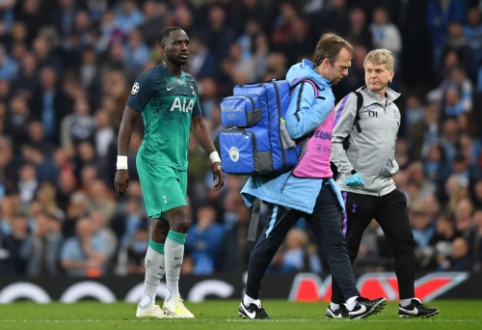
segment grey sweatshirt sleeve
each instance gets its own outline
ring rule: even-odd
[[[334,128],[332,136],[332,161],[336,166],[339,173],[349,173],[354,169],[346,156],[346,152],[343,147],[343,140],[351,133],[354,128],[354,123],[357,112],[357,97],[355,93],[350,93],[343,98],[335,107],[334,120]]]

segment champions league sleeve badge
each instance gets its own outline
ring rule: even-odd
[[[140,88],[139,83],[137,82],[135,82],[131,90],[131,94],[134,95],[138,93]]]

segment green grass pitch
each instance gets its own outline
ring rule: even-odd
[[[187,307],[196,315],[196,319],[188,320],[171,319],[161,320],[139,320],[135,318],[136,305],[125,303],[105,304],[87,301],[71,304],[63,304],[55,303],[42,305],[26,302],[21,302],[5,305],[0,305],[0,329],[65,329],[69,330],[84,329],[154,329],[158,330],[171,329],[254,329],[317,329],[329,330],[340,329],[372,330],[377,329],[398,330],[414,330],[418,329],[429,330],[462,329],[460,330],[482,329],[482,301],[434,301],[429,304],[440,308],[441,313],[431,319],[400,319],[397,315],[397,303],[389,303],[381,313],[363,320],[354,321],[325,319],[324,314],[328,303],[292,303],[284,301],[267,300],[263,302],[265,309],[273,319],[265,321],[244,320],[238,316],[237,311],[239,301],[209,301],[196,304],[186,303]]]

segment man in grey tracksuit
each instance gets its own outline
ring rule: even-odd
[[[392,248],[400,298],[399,317],[429,317],[438,313],[439,309],[426,307],[414,295],[415,266],[413,233],[410,228],[406,196],[395,186],[392,176],[400,170],[394,158],[397,135],[400,124],[400,113],[394,101],[401,95],[388,87],[394,75],[393,67],[394,63],[391,53],[385,49],[377,49],[367,54],[364,63],[366,85],[342,99],[335,108],[334,129],[332,137],[332,161],[337,173],[336,181],[342,191],[346,211],[343,216],[343,233],[346,239],[348,251],[352,264],[356,258],[363,233],[373,218],[379,223]],[[337,318],[346,316],[343,305],[343,298],[337,283],[333,281],[332,301],[325,315]]]

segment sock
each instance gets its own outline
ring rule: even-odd
[[[168,290],[166,301],[169,301],[176,297],[180,297],[179,290],[179,280],[184,251],[184,244],[187,234],[177,232],[170,230],[167,237],[165,245],[165,256],[166,278],[166,282]]]
[[[156,291],[161,279],[164,274],[165,270],[164,244],[161,244],[150,240],[145,259],[145,266],[146,270],[143,291],[141,298],[140,304],[141,308],[147,308],[155,303]]]
[[[258,299],[254,299],[245,294],[243,299],[243,303],[245,306],[249,306],[250,304],[254,304],[258,306],[259,308],[261,305],[261,301]]]
[[[340,304],[336,304],[332,302],[330,302],[330,309],[333,311],[338,311],[336,310],[340,309]]]
[[[413,298],[408,298],[410,299],[401,299],[400,301],[400,305],[403,307],[407,307],[411,303]]]
[[[352,311],[356,305],[358,296],[352,296],[354,297],[350,297],[346,302],[347,309],[348,311]]]

